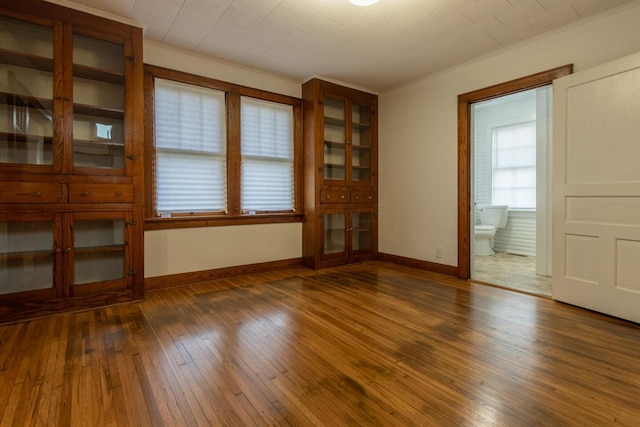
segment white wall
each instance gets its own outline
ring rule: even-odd
[[[269,225],[249,225],[149,231],[145,231],[145,277],[151,277],[288,259],[302,257],[302,223],[286,223]],[[299,82],[227,63],[169,48],[145,40],[144,47],[144,62],[150,64],[178,70],[259,89],[301,98],[301,86]]]
[[[533,40],[409,85],[381,94],[379,100],[379,250],[385,253],[457,266],[457,95],[570,63],[574,64],[575,71],[580,71],[640,50],[640,0],[631,4]],[[435,258],[435,247],[443,248],[443,258]]]
[[[301,246],[302,238],[301,223],[290,223],[269,225],[253,225],[218,227],[178,229],[145,232],[145,276],[150,277],[198,271],[301,257]]]

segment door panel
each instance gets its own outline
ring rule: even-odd
[[[554,81],[554,159],[553,188],[554,192],[553,239],[553,295],[555,299],[640,323],[640,168],[637,163],[640,156],[640,123],[637,119],[640,113],[640,53]]]
[[[351,226],[348,228],[351,233],[351,254],[355,254],[368,252],[372,252],[374,249],[373,222],[374,214],[371,210],[361,211],[354,210],[351,214]]]
[[[4,215],[0,216],[0,296],[33,291],[48,291],[38,293],[48,297],[54,297],[56,285],[55,276],[55,265],[56,251],[55,234],[58,218],[50,214],[24,214],[22,218],[10,217]]]
[[[127,265],[131,265],[129,259],[126,224],[131,218],[128,212],[114,212],[112,213],[74,213],[72,225],[72,250],[69,258],[71,263],[68,274],[74,276],[68,278],[72,286],[72,292],[74,296],[129,287],[129,278],[127,272]]]
[[[324,112],[324,126],[323,130],[324,134],[323,138],[324,142],[323,146],[324,160],[324,180],[346,181],[346,177],[347,153],[346,128],[346,100],[327,96],[323,100]]]
[[[346,213],[342,212],[326,213],[322,215],[323,231],[323,248],[322,255],[339,255],[342,257],[346,257]]]

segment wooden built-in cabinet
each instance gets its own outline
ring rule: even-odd
[[[142,36],[141,29],[38,0],[0,0],[0,322],[70,309],[90,307],[143,298],[143,233]]]
[[[305,149],[305,221],[303,227],[303,263],[312,268],[320,268],[370,259],[377,253],[377,96],[364,92],[317,79],[312,79],[303,85]]]

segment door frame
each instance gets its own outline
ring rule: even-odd
[[[469,279],[471,274],[471,233],[470,229],[471,211],[471,158],[470,121],[471,117],[470,110],[471,104],[551,84],[554,79],[568,75],[573,72],[573,63],[563,66],[466,93],[458,96],[458,277],[462,279]]]

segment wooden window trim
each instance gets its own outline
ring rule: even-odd
[[[145,158],[145,230],[237,225],[246,224],[261,224],[299,222],[303,221],[303,215],[302,124],[302,101],[298,98],[234,84],[192,74],[151,65],[144,64],[144,87],[145,105],[144,120],[145,132],[144,136]],[[224,91],[226,96],[227,156],[227,212],[202,214],[180,214],[167,218],[158,218],[155,213],[155,143],[154,108],[155,103],[154,78],[158,78]],[[244,213],[241,209],[240,99],[244,96],[293,106],[294,127],[294,212],[258,212]]]

